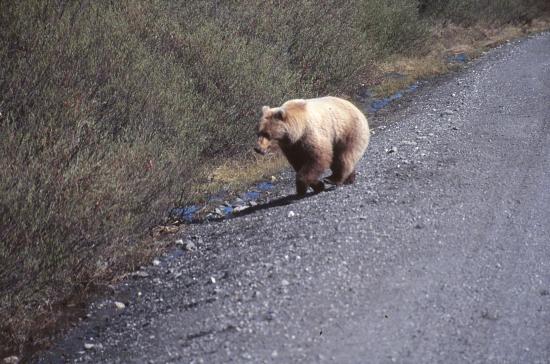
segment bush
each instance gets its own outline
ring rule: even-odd
[[[424,20],[419,18],[417,2],[408,0],[372,0],[361,2],[358,11],[361,21],[359,24],[362,34],[367,37],[379,57],[382,57],[394,54],[401,54],[408,55],[413,53],[417,55],[422,54],[425,49],[426,51],[425,42],[429,34],[429,29],[428,25]]]
[[[460,24],[470,25],[477,22],[484,22],[499,25],[509,23],[525,23],[530,21],[536,17],[541,15],[543,11],[549,11],[549,4],[547,0],[420,0],[420,6],[419,8],[421,13],[432,17]]]

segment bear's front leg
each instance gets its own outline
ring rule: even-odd
[[[296,192],[299,197],[301,197],[305,196],[307,192],[308,186],[305,182],[301,180],[297,177],[296,180]]]
[[[325,186],[323,182],[318,180],[310,183],[309,184],[305,181],[298,178],[296,180],[296,187],[297,195],[301,197],[305,196],[307,192],[308,187],[311,186],[315,193],[319,193],[325,190]]]
[[[307,189],[311,186],[315,193],[319,193],[325,190],[325,186],[323,182],[319,180],[324,170],[322,166],[316,165],[306,165],[300,169],[297,173],[296,180],[296,187],[297,195],[303,197],[307,193]]]

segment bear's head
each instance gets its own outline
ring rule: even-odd
[[[272,141],[281,141],[287,136],[288,130],[288,126],[286,122],[286,111],[282,108],[271,108],[265,105],[262,109],[262,116],[258,124],[257,137],[257,141],[254,150],[262,155],[266,153]]]

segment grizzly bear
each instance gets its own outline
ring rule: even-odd
[[[368,145],[370,134],[368,123],[364,114],[350,102],[336,97],[323,97],[312,99],[301,99],[289,100],[279,107],[273,108],[266,106],[262,107],[262,116],[258,124],[257,141],[255,151],[261,154],[265,154],[272,141],[276,141],[296,173],[296,191],[298,196],[304,196],[310,186],[317,194],[325,189],[324,183],[319,179],[326,169],[331,168],[332,175],[327,178],[328,182],[337,185],[354,183],[356,174],[355,166],[364,153]]]

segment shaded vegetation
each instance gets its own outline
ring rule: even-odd
[[[260,106],[292,98],[352,92],[360,80],[369,79],[373,64],[393,55],[417,55],[426,52],[430,26],[437,18],[462,23],[474,23],[490,15],[491,22],[528,22],[544,9],[545,1],[525,0],[482,1],[398,0],[251,1],[151,0],[89,1],[38,0],[16,1],[0,0],[0,247],[0,339],[0,354],[9,347],[20,349],[34,340],[31,334],[49,323],[35,320],[58,303],[98,281],[104,281],[117,272],[130,269],[147,255],[138,243],[148,228],[163,219],[170,207],[197,199],[193,187],[203,182],[210,170],[244,153],[250,146]]]
[[[420,14],[454,23],[469,25],[479,22],[489,23],[495,25],[500,25],[510,23],[525,23],[529,22],[541,14],[550,10],[550,2],[542,0],[419,0],[419,7]]]

